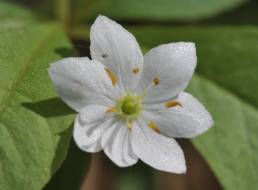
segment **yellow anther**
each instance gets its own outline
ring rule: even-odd
[[[117,111],[115,107],[111,107],[107,109],[105,113],[113,113]]]
[[[133,68],[132,72],[133,70],[133,74],[138,74],[140,70],[140,69],[136,67],[137,68]]]
[[[113,71],[107,68],[105,68],[106,71],[109,77],[112,82],[112,85],[115,86],[117,82],[117,78],[115,74],[114,72],[113,74]]]
[[[152,122],[151,121],[148,125],[148,127],[155,131],[155,132],[160,133],[160,129],[157,127],[156,123]]]
[[[182,107],[182,104],[180,102],[176,101],[169,101],[164,103],[166,108],[170,108],[175,106],[179,106]]]
[[[156,86],[157,85],[160,83],[160,78],[159,77],[155,77],[153,80],[153,82]]]

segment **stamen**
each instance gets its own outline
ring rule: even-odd
[[[113,113],[117,111],[115,107],[111,107],[107,109],[105,113]]]
[[[170,108],[175,106],[179,106],[182,107],[182,104],[180,102],[176,101],[169,101],[164,103],[166,108]]]
[[[140,70],[140,69],[136,67],[137,68],[133,68],[132,72],[133,70],[133,74],[138,74]]]
[[[117,82],[117,78],[115,74],[114,75],[113,71],[107,68],[105,68],[106,71],[109,77],[112,82],[112,85],[115,86]]]
[[[159,77],[155,77],[153,80],[153,82],[156,86],[157,85],[160,83],[160,78]]]
[[[127,126],[130,133],[132,130],[132,123],[131,122],[127,122]]]
[[[148,125],[148,127],[155,131],[155,132],[160,133],[160,129],[157,127],[156,123],[152,122],[151,121]]]

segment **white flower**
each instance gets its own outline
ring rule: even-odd
[[[213,124],[212,118],[200,102],[186,92],[182,92],[186,87],[193,74],[197,62],[196,51],[194,43],[183,42],[164,44],[150,50],[147,54],[143,56],[135,37],[118,24],[104,16],[99,16],[92,26],[90,35],[91,43],[90,47],[92,59],[86,58],[67,58],[53,63],[49,69],[49,73],[55,88],[62,100],[79,113],[75,120],[73,136],[75,141],[80,148],[87,152],[97,152],[103,149],[106,155],[116,164],[121,167],[125,167],[135,164],[139,159],[156,169],[176,173],[185,173],[186,167],[183,152],[174,138],[190,138],[200,134],[210,128]]]

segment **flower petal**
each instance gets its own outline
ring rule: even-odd
[[[90,104],[107,105],[112,105],[113,101],[112,102],[111,98],[117,96],[117,89],[113,87],[111,82],[107,75],[103,65],[97,61],[92,61],[87,58],[65,58],[50,65],[49,74],[51,78],[55,88],[61,99],[65,102],[76,111],[80,111],[84,107]]]
[[[120,25],[114,21],[104,16],[98,16],[91,28],[90,36],[91,42],[90,49],[92,58],[100,61],[106,66],[114,72],[118,78],[119,85],[125,88],[125,90],[130,90],[134,89],[137,84],[141,74],[142,70],[143,60],[143,56],[139,46],[134,36],[126,30]]]
[[[180,92],[184,90],[188,84],[188,83],[191,78],[193,73],[196,66],[197,59],[196,54],[195,43],[179,42],[177,43],[173,43],[161,45],[157,47],[150,50],[144,57],[144,66],[142,75],[137,88],[137,92],[145,94],[144,103],[152,103],[165,100],[169,98],[177,96]]]
[[[114,124],[114,121],[109,113],[105,113],[108,108],[104,106],[91,105],[84,108],[83,108],[75,120],[73,135],[75,141],[78,147],[84,151],[89,152],[97,152],[101,150],[102,149],[100,141],[103,133]]]
[[[182,150],[174,139],[166,137],[155,132],[148,127],[146,122],[139,120],[139,125],[133,126],[132,131],[132,143],[133,149],[135,153],[142,161],[159,170],[175,173],[185,173],[186,169],[184,155]]]
[[[213,126],[213,120],[210,114],[200,102],[192,96],[190,94],[182,92],[179,95],[177,99],[173,100],[181,104],[170,108],[166,108],[166,102],[162,104],[154,105],[145,107],[147,111],[143,113],[143,117],[148,120],[155,122],[161,133],[165,134],[166,136],[180,138],[191,138],[201,134]]]
[[[131,145],[131,137],[130,133],[128,129],[123,123],[120,122],[115,125],[114,125],[106,131],[102,137],[101,143],[105,153],[114,163],[120,167],[126,167],[135,164],[138,160],[137,156],[136,156],[132,150]]]

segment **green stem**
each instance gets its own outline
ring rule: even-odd
[[[58,20],[67,31],[68,29],[70,24],[71,8],[71,1],[69,0],[58,0],[56,1],[57,13],[57,18]]]

